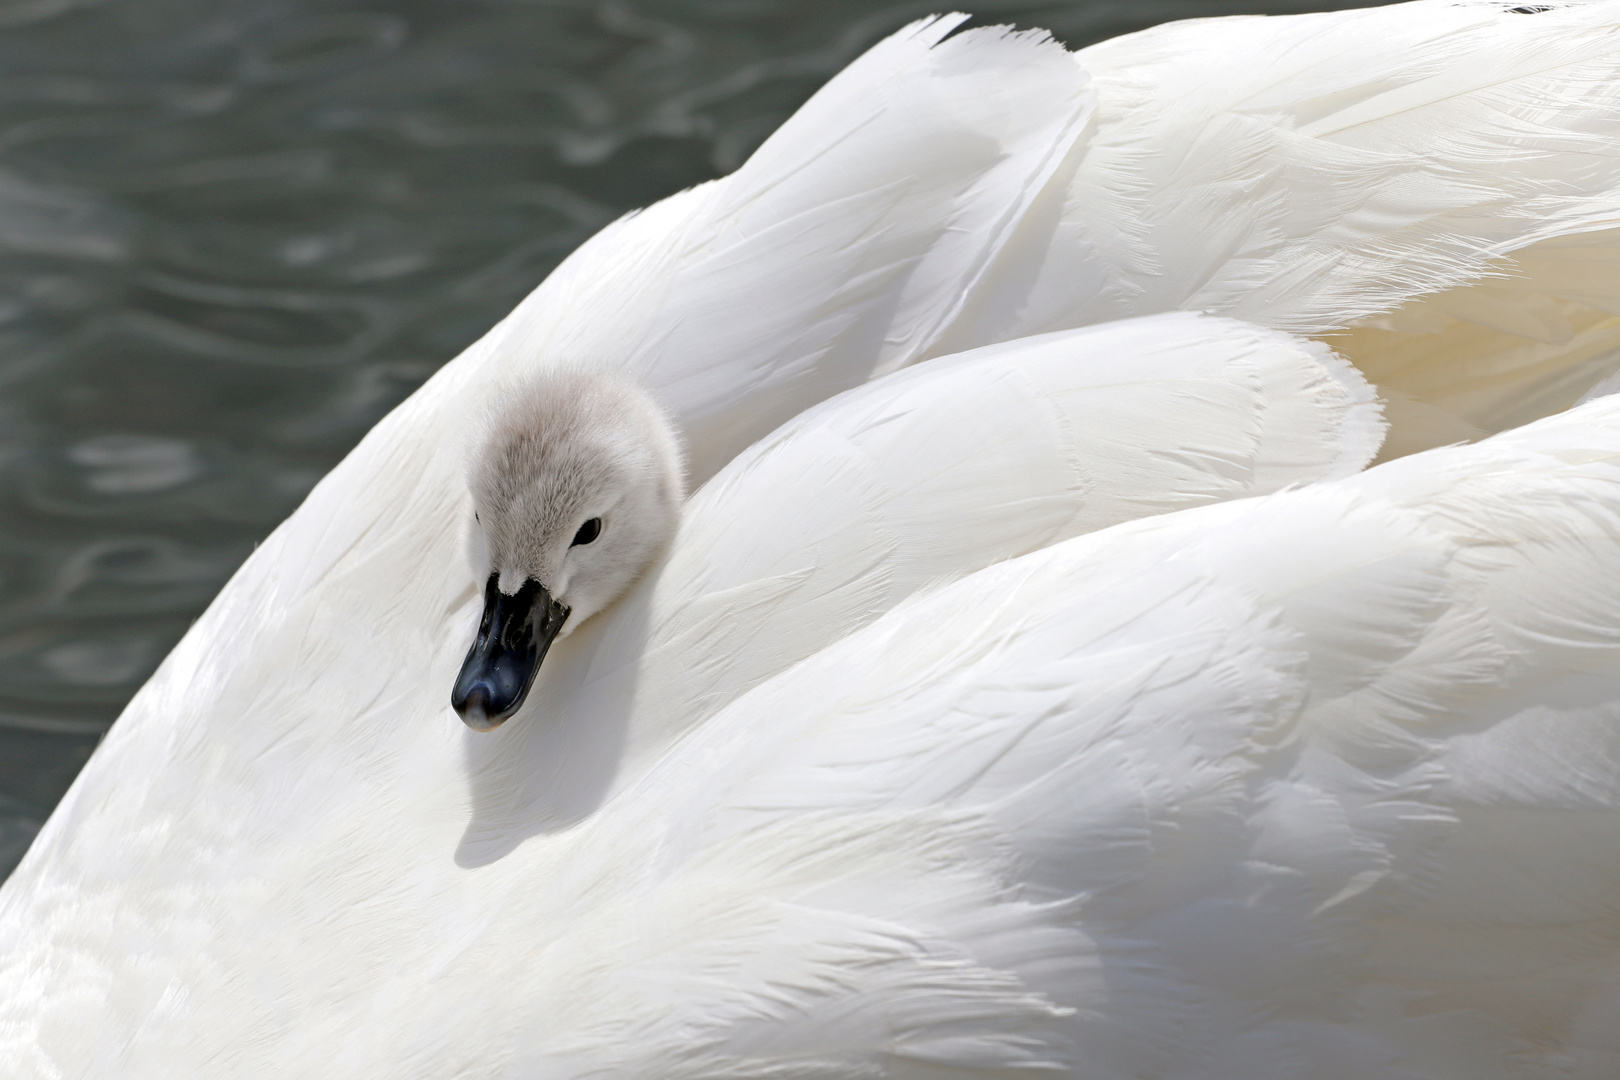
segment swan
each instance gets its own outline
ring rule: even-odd
[[[1603,844],[1602,680],[1583,684],[1579,657],[1601,653],[1611,401],[1469,447],[1407,457],[1356,477],[1383,430],[1363,380],[1299,334],[1325,337],[1378,386],[1399,451],[1559,407],[1609,375],[1602,280],[1576,291],[1544,269],[1569,250],[1603,268],[1615,80],[1598,78],[1620,11],[1593,3],[1522,16],[1498,4],[1416,4],[1370,12],[1172,28],[1074,56],[1042,38],[923,22],[881,44],[836,79],[735,174],[622,220],[588,243],[496,329],[381,423],[248,563],[128,708],[0,895],[0,1058],[14,1075],[988,1075],[1035,1067],[1082,1074],[1232,1077],[1297,1072],[1300,1060],[1358,1075],[1603,1073],[1603,885],[1548,861],[1570,895],[1533,918],[1505,903],[1494,923],[1444,896],[1428,914],[1397,885],[1486,874],[1492,853],[1536,851],[1576,812]],[[583,355],[654,397],[685,444],[694,496],[662,561],[552,648],[520,716],[492,733],[468,732],[446,705],[494,564],[462,565],[472,507],[461,447],[506,388]],[[1005,390],[1094,365],[1126,373],[1176,333],[1207,339],[1206,389],[1232,387],[1193,421],[1184,365],[1107,437],[1041,393],[995,397],[981,428],[998,437],[954,456],[975,496],[1007,494],[983,516],[943,482],[910,505],[896,494],[935,474],[940,455],[893,459],[927,430],[948,451],[972,382],[930,399],[926,384],[984,364]],[[1154,112],[1254,127],[1206,170],[1159,160],[1184,130]],[[1422,860],[1467,802],[1448,777],[1531,818],[1511,830],[1460,830],[1453,862]],[[1567,672],[1593,711],[1551,755],[1533,755]],[[736,580],[706,564],[700,537],[779,544]],[[781,480],[826,461],[837,477],[792,518]],[[1325,221],[1304,211],[1345,176],[1380,181]],[[1313,363],[1273,369],[1221,360],[1270,341]],[[1489,986],[1443,968],[1477,943],[1496,966]],[[1268,445],[1268,392],[1307,403]],[[1422,928],[1473,935],[1460,951],[1414,949]],[[1090,722],[1064,727],[1066,695],[1096,692]],[[1412,142],[1443,117],[1457,159]],[[1480,710],[1410,718],[1427,693]],[[1191,226],[1214,205],[1234,208],[1216,237]],[[1467,728],[1436,749],[1423,717]],[[986,448],[1031,443],[974,475]],[[1113,354],[1085,348],[1086,334],[1121,334]],[[1395,711],[1355,713],[1358,687]],[[1260,87],[1272,48],[1293,65]],[[1547,620],[1524,613],[1524,595],[1550,598]],[[1352,948],[1387,926],[1377,957]],[[1013,358],[1052,346],[1045,369]],[[1480,635],[1519,617],[1525,634]]]
[[[617,598],[669,542],[684,494],[684,475],[677,435],[655,402],[633,381],[579,370],[544,373],[508,394],[491,415],[470,479],[479,577],[486,581],[480,627],[451,694],[453,707],[473,730],[491,730],[519,710],[551,642]]]

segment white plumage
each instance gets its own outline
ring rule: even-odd
[[[1037,37],[922,23],[880,45],[828,86],[735,174],[620,222],[587,244],[504,322],[384,421],[241,570],[115,726],[0,897],[0,1063],[15,1077],[342,1076],[826,1078],[1063,1075],[1092,1078],[1605,1078],[1620,1068],[1620,716],[1620,399],[1608,397],[1526,429],[1356,472],[1377,452],[1383,423],[1361,376],[1303,333],[1329,336],[1390,401],[1396,451],[1502,428],[1567,404],[1620,366],[1607,350],[1620,268],[1607,231],[1620,201],[1620,3],[1572,4],[1525,16],[1496,3],[1419,4],[1336,15],[1175,25],[1070,55]],[[494,735],[466,733],[447,705],[481,585],[461,559],[466,433],[501,384],[561,364],[634,374],[684,428],[698,483],[668,555],[628,595],[554,647],[525,710]]]

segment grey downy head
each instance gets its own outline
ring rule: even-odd
[[[543,374],[501,394],[491,410],[471,461],[469,484],[474,510],[471,556],[484,584],[484,606],[479,628],[452,691],[452,705],[468,726],[484,732],[499,726],[521,707],[551,643],[616,600],[661,553],[675,531],[685,490],[680,443],[667,416],[640,386],[625,376],[570,371]]]

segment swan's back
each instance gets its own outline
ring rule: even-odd
[[[1333,484],[1126,525],[999,565],[899,610],[744,697],[696,733],[600,820],[565,870],[567,895],[614,898],[545,910],[572,921],[541,964],[517,954],[498,969],[539,1001],[553,1028],[516,1057],[537,1076],[997,1076],[1032,1067],[1095,1076],[1610,1077],[1620,1019],[1620,748],[1614,740],[1620,684],[1620,401],[1609,400],[1475,447],[1439,451]],[[517,926],[515,917],[492,925],[480,962]]]

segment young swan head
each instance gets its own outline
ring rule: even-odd
[[[681,446],[668,418],[644,390],[625,376],[577,372],[545,373],[504,394],[491,410],[482,439],[473,456],[469,481],[475,513],[473,557],[486,584],[481,624],[452,692],[452,705],[469,727],[483,731],[497,727],[520,708],[551,642],[612,602],[656,559],[675,531],[684,492]]]

